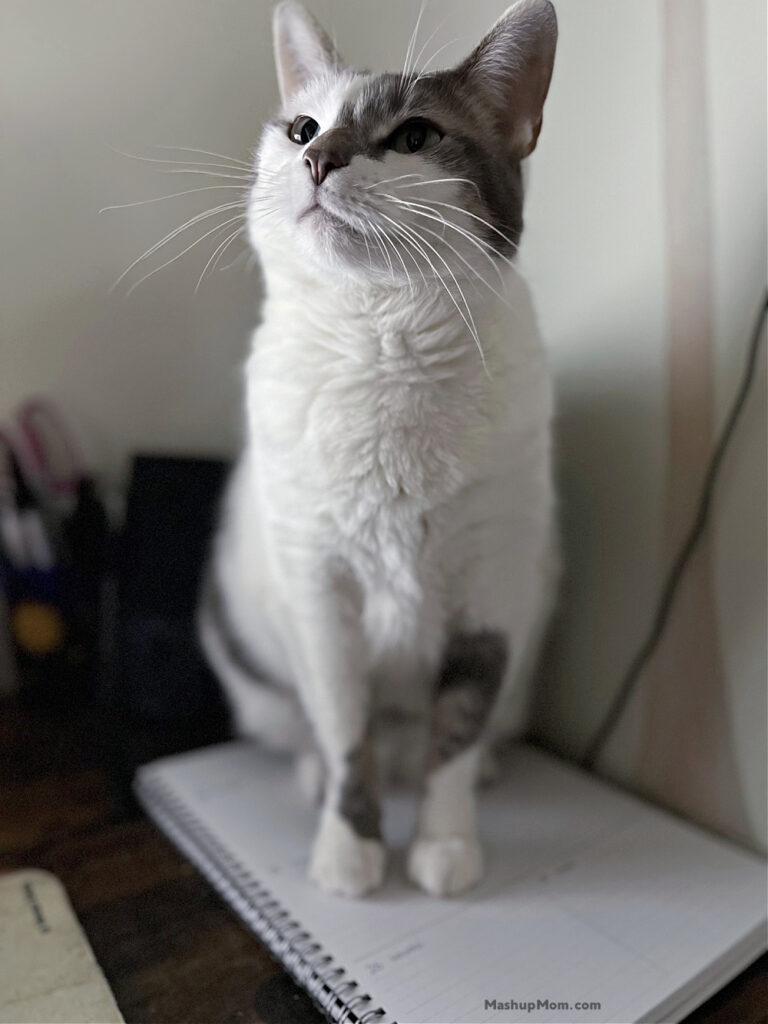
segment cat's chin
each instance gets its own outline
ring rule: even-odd
[[[371,242],[367,245],[361,232],[338,216],[325,210],[320,212],[312,212],[311,217],[307,217],[304,226],[308,231],[307,247],[309,260],[321,275],[327,273],[336,278],[341,273],[350,279],[365,284],[386,281],[393,282],[392,271],[383,259],[378,263],[375,248]]]
[[[285,270],[293,263],[302,274],[309,272],[322,281],[337,284],[340,276],[352,283],[363,285],[405,285],[407,281],[403,275],[398,274],[396,265],[390,265],[377,247],[376,240],[366,239],[358,227],[333,211],[310,204],[292,222],[286,221],[270,230],[260,221],[251,225],[250,241],[254,249],[268,259],[274,268],[281,264]]]
[[[298,215],[297,222],[299,224],[308,219],[315,224],[326,225],[340,229],[352,230],[351,225],[340,215],[331,210],[316,199]]]

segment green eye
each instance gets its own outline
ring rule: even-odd
[[[400,153],[413,153],[432,148],[442,140],[442,134],[431,123],[423,119],[411,119],[399,127],[388,140],[388,147]]]
[[[288,132],[289,138],[298,145],[305,145],[311,141],[317,134],[319,130],[319,126],[318,122],[308,115],[299,115],[290,126]]]

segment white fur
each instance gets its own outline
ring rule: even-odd
[[[385,851],[381,842],[373,839],[364,839],[355,834],[350,825],[331,808],[327,808],[321,815],[320,826],[316,835],[310,859],[309,878],[321,888],[336,895],[351,897],[361,896],[378,887],[383,879],[386,861]]]
[[[319,643],[332,646],[349,626],[353,635],[344,645],[354,688],[369,670],[389,657],[397,666],[397,675],[379,686],[387,703],[414,703],[414,686],[427,686],[450,628],[501,628],[511,639],[510,687],[551,603],[556,562],[552,526],[553,498],[550,471],[551,384],[525,284],[510,271],[511,311],[487,296],[475,310],[491,378],[486,377],[473,342],[449,301],[438,295],[410,302],[404,293],[350,286],[340,295],[298,267],[292,278],[266,268],[268,295],[247,368],[249,442],[231,486],[224,526],[218,541],[218,561],[234,622],[272,674],[311,698],[310,657],[301,638],[320,630]],[[348,612],[341,622],[324,623],[322,605],[329,590]],[[348,699],[340,679],[339,701]],[[334,568],[347,566],[333,581]]]
[[[469,888],[478,882],[483,873],[483,857],[481,848],[474,834],[458,836],[448,836],[436,838],[418,838],[410,849],[408,859],[408,876],[427,893],[440,897],[455,895]]]
[[[480,749],[476,744],[441,766],[429,775],[419,818],[417,834],[409,852],[408,869],[410,877],[426,891],[438,896],[452,895],[476,883],[482,874],[482,854],[476,838],[474,787],[479,765]]]

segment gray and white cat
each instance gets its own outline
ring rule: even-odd
[[[199,620],[204,648],[223,685],[240,731],[276,748],[296,751],[302,776],[322,782],[322,808],[308,873],[324,889],[355,897],[380,885],[385,868],[378,799],[382,749],[397,769],[423,756],[424,794],[407,865],[411,878],[431,894],[451,895],[475,883],[483,871],[476,832],[474,788],[484,745],[523,723],[528,673],[554,593],[557,568],[550,458],[551,381],[529,294],[513,263],[522,227],[522,161],[535,147],[554,60],[558,23],[547,0],[522,0],[506,12],[467,59],[450,71],[375,74],[346,67],[320,25],[294,0],[283,0],[274,13],[274,41],[282,108],[266,126],[256,153],[248,211],[249,236],[263,267],[265,302],[246,368],[248,438],[229,487]]]

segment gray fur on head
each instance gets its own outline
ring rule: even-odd
[[[280,115],[268,123],[258,152],[256,194],[263,202],[251,204],[251,235],[258,245],[279,234],[303,260],[361,273],[367,260],[368,277],[380,275],[386,267],[392,277],[410,276],[410,270],[441,277],[446,262],[450,273],[463,278],[485,260],[514,256],[521,232],[523,196],[520,163],[536,146],[553,66],[557,35],[557,19],[549,0],[521,0],[506,11],[467,58],[450,70],[420,73],[411,67],[400,73],[371,74],[346,67],[325,31],[296,0],[282,0],[274,14],[275,56],[282,103]],[[408,152],[398,140],[398,129],[418,121],[417,132],[429,132],[430,144]],[[297,137],[294,127],[302,114],[316,134]],[[450,231],[450,240],[433,237],[436,224]]]

